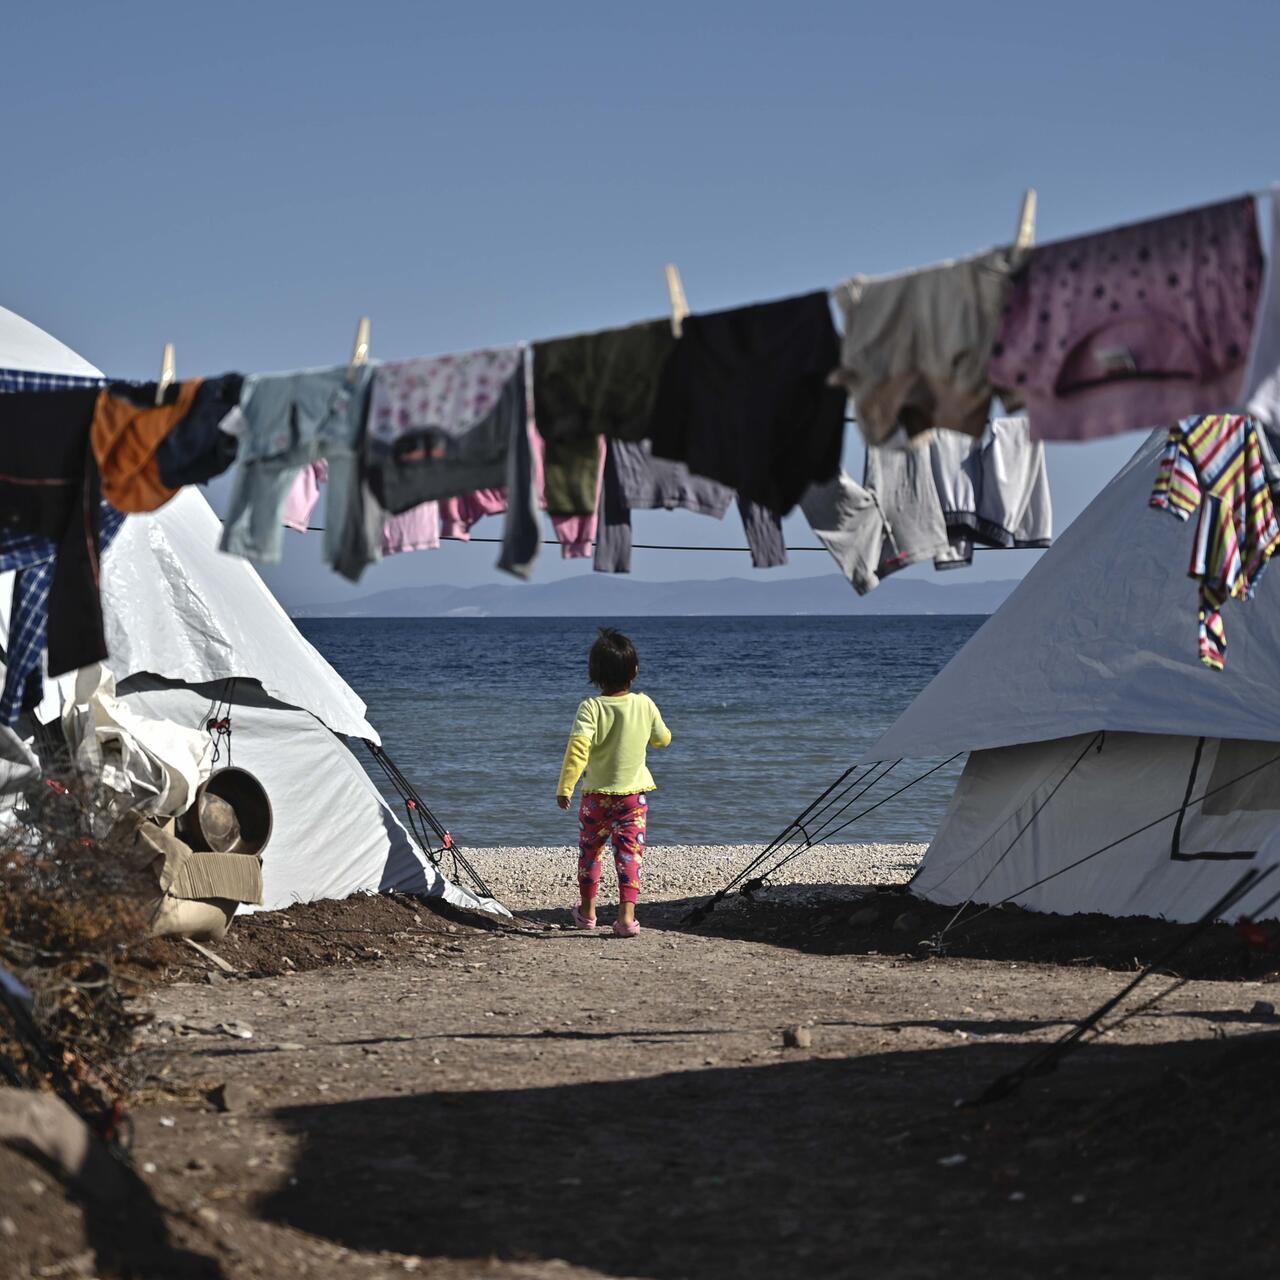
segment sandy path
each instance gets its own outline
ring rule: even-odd
[[[1245,1013],[1265,990],[1253,983],[1193,983],[1009,1103],[979,1112],[956,1111],[954,1100],[977,1091],[1119,987],[1114,971],[1007,963],[814,954],[753,940],[677,932],[676,911],[650,899],[640,939],[540,930],[423,937],[415,952],[359,968],[167,988],[156,996],[157,1089],[138,1113],[138,1153],[161,1200],[185,1215],[179,1238],[218,1257],[227,1276],[392,1276],[419,1269],[434,1276],[880,1277],[1102,1274],[1141,1251],[1155,1275],[1194,1276],[1220,1258],[1214,1230],[1187,1227],[1189,1208],[1126,1143],[1099,1148],[1130,1089],[1146,1100],[1172,1064],[1189,1072],[1218,1037],[1256,1033]],[[1240,1222],[1229,1221],[1234,1259],[1268,1268]],[[790,1023],[811,1027],[811,1048],[783,1048],[780,1031]],[[1224,1191],[1211,1202],[1218,1215],[1250,1212],[1241,1197]],[[214,1084],[232,1085],[231,1110],[219,1113],[203,1096]],[[217,1031],[218,1023],[252,1028],[250,1040]]]

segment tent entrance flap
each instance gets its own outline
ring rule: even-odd
[[[1226,833],[1239,828],[1238,814],[1266,815],[1269,827],[1280,826],[1280,763],[1274,762],[1277,744],[1199,738],[1196,743],[1188,775],[1184,801],[1176,819],[1171,839],[1170,856],[1174,861],[1215,860],[1248,860],[1256,855],[1260,842],[1255,838],[1246,849],[1233,846]]]
[[[946,905],[1011,901],[1030,910],[1063,914],[1140,915],[1192,921],[1221,896],[1243,863],[1264,863],[1269,855],[1259,853],[1280,823],[1280,747],[1273,743],[1237,743],[1224,750],[1218,740],[1206,739],[1191,792],[1186,787],[1195,767],[1199,738],[1108,732],[1100,750],[1085,752],[1053,804],[1045,804],[1049,791],[1071,766],[1086,739],[1077,737],[971,753],[948,812],[911,886],[921,897]],[[1214,800],[1233,791],[1249,797],[1249,805],[1220,814],[1208,812]],[[1182,851],[1229,851],[1230,857],[1174,856],[1174,831],[1180,817]],[[1001,861],[999,855],[1025,825],[1012,854]],[[1102,857],[1088,856],[1114,843]]]

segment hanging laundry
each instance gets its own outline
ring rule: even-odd
[[[470,531],[479,520],[487,516],[505,513],[507,505],[505,489],[491,488],[440,500],[438,504],[441,538],[465,541],[470,540]]]
[[[322,457],[330,462],[323,551],[327,563],[348,579],[357,581],[366,566],[378,559],[383,514],[362,482],[359,448],[367,410],[373,367],[367,365],[289,374],[252,376],[245,381],[240,408],[245,421],[221,542],[222,551],[271,564],[281,561],[284,507],[298,470]]]
[[[547,511],[553,516],[594,516],[597,509],[600,477],[597,437],[637,442],[647,436],[660,376],[675,343],[669,321],[652,321],[620,328],[533,344],[534,418],[544,445],[544,489]]]
[[[654,457],[648,441],[632,442],[609,440],[602,486],[600,532],[595,547],[594,571],[623,574],[631,572],[631,511],[643,509],[683,509],[721,519],[735,498],[732,491],[714,481],[692,475],[684,464]],[[765,568],[788,563],[780,521],[772,511],[739,498],[738,505],[754,567]]]
[[[48,668],[56,676],[106,657],[99,591],[100,477],[90,442],[90,430],[99,393],[95,387],[75,390],[31,391],[0,394],[0,536],[34,535],[48,539],[57,550],[54,559],[44,561],[42,594],[48,605]]]
[[[440,523],[437,503],[427,502],[402,513],[384,517],[380,551],[384,556],[438,548],[440,544]],[[289,492],[284,514],[284,526],[299,532],[308,532],[312,514],[319,500],[321,488],[328,476],[328,462],[320,460],[302,469]]]
[[[239,406],[244,380],[241,374],[231,373],[218,377],[203,380],[197,390],[192,408],[171,430],[156,450],[156,460],[161,484],[175,490],[187,485],[204,484],[226,471],[235,460],[239,441],[233,431],[227,428],[228,420],[233,414],[239,419]]]
[[[157,384],[112,383],[98,395],[91,430],[91,442],[100,472],[103,495],[116,510],[128,513],[146,513],[160,508],[176,494],[178,488],[165,485],[160,478],[157,453],[167,436],[192,410],[202,381],[198,379],[174,383],[166,390],[165,403],[156,405]]]
[[[741,495],[736,495],[736,501],[754,568],[763,569],[785,566],[788,561],[780,517],[767,506],[747,500]]]
[[[598,528],[599,486],[605,463],[605,439],[593,436],[582,449],[576,443],[570,450],[555,451],[534,427],[535,450],[538,454],[544,506],[550,516],[563,559],[591,558]],[[593,505],[589,514],[580,514],[571,509],[589,502]],[[560,457],[560,465],[549,463],[548,458]],[[571,455],[574,460],[571,466],[566,465]]]
[[[881,279],[856,277],[838,287],[834,294],[844,314],[844,334],[840,364],[831,377],[854,398],[859,428],[869,446],[885,444],[900,426],[909,440],[937,427],[979,436],[986,427],[993,391],[986,371],[1009,291],[1011,271],[1021,259],[1011,251],[1000,250],[912,273]]]
[[[1253,199],[1243,198],[1034,249],[1014,284],[988,372],[1003,398],[1023,401],[1036,439],[1086,440],[1187,417],[1239,402],[1264,268]]]
[[[935,433],[927,447],[949,541],[949,550],[934,559],[938,570],[971,565],[974,544],[1001,549],[1031,549],[1052,546],[1052,505],[1043,444],[1032,440],[1026,417],[996,418],[983,438],[977,441],[963,434],[943,431]]]
[[[1261,207],[1269,208],[1271,227],[1270,253],[1267,259],[1264,285],[1251,347],[1242,400],[1249,414],[1274,430],[1280,430],[1280,186],[1276,186]]]
[[[64,617],[51,618],[51,607],[62,608],[53,593],[59,555],[59,543],[51,537],[0,530],[0,572],[14,571],[5,660],[5,679],[0,698],[0,725],[12,727],[23,713],[33,710],[43,698],[42,662],[49,647],[50,635],[64,629]],[[123,524],[124,516],[107,505],[99,503],[99,550],[105,551]],[[74,668],[54,669],[60,664],[51,658],[47,664],[52,675]],[[96,600],[98,628],[101,632],[100,601]],[[106,656],[104,641],[101,656]]]
[[[1189,575],[1200,581],[1199,648],[1201,663],[1220,671],[1225,663],[1226,637],[1221,611],[1228,599],[1247,599],[1272,554],[1280,544],[1280,526],[1267,481],[1262,430],[1253,419],[1240,415],[1211,415],[1187,420],[1170,430],[1149,504],[1184,520],[1199,509]]]
[[[571,441],[596,436],[635,442],[647,437],[660,375],[675,344],[669,321],[663,320],[533,344],[533,375],[535,419],[547,441]]]
[[[842,573],[859,594],[866,594],[880,584],[877,572],[886,536],[887,522],[876,494],[853,481],[844,471],[829,480],[810,487],[801,500],[801,508],[814,533],[834,558]]]
[[[388,512],[400,512],[425,501],[461,495],[505,484],[507,459],[514,432],[525,429],[525,409],[523,348],[515,346],[378,365],[373,379],[365,453],[371,488]]]
[[[10,369],[0,369],[0,394],[28,391],[46,391],[78,389],[91,386],[100,387],[106,383],[104,379],[76,375],[49,373]]]
[[[712,314],[688,316],[683,323],[683,333],[664,367],[653,416],[652,442],[654,455],[685,462],[693,473],[722,482],[749,501],[762,504],[780,516],[790,511],[810,484],[827,480],[839,471],[846,395],[826,382],[839,357],[839,345],[826,292]]]
[[[876,574],[881,579],[910,566],[946,553],[949,547],[948,536],[928,449],[909,447],[901,436],[892,437],[883,445],[866,449],[864,487],[876,494],[885,522],[885,529]]]

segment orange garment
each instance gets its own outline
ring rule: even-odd
[[[142,513],[156,510],[170,500],[178,491],[165,486],[160,479],[156,454],[158,448],[173,429],[190,412],[202,379],[192,379],[178,383],[176,402],[159,406],[143,406],[104,390],[98,396],[91,428],[91,444],[100,470],[103,497],[117,510],[126,513]]]

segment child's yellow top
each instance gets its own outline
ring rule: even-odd
[[[672,738],[654,701],[643,693],[592,696],[580,702],[566,750],[557,795],[570,796],[581,776],[584,793],[624,795],[655,790],[656,786],[646,764],[646,748],[666,748]]]

